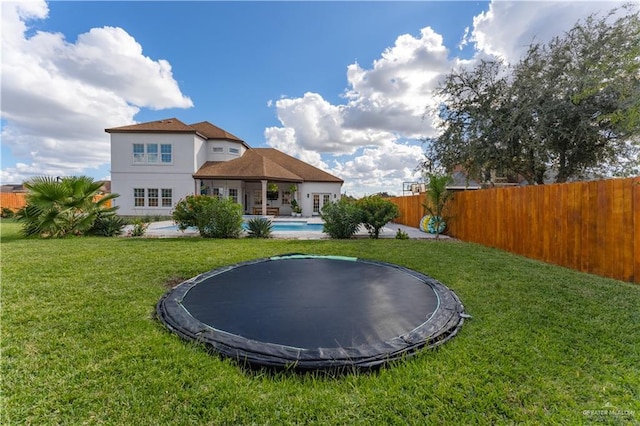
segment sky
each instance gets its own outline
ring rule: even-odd
[[[593,13],[604,13],[623,3],[612,1],[478,1],[317,1],[232,1],[137,1],[1,1],[2,49],[0,55],[1,158],[0,183],[19,183],[34,176],[88,175],[97,180],[110,179],[110,150],[108,128],[174,117],[188,124],[207,120],[244,140],[252,147],[274,147],[344,179],[343,192],[356,197],[380,192],[401,195],[404,182],[420,181],[419,163],[423,158],[423,138],[437,136],[436,120],[430,112],[435,104],[434,91],[443,77],[457,67],[469,67],[481,59],[499,58],[514,64],[533,41],[544,43]]]

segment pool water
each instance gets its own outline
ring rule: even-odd
[[[323,224],[319,223],[309,223],[301,221],[279,221],[275,222],[272,222],[272,229],[274,232],[287,231],[310,232],[322,232],[323,228]],[[247,229],[246,223],[242,226]]]
[[[322,232],[323,228],[323,223],[308,223],[304,221],[274,221],[272,224],[272,232]],[[177,225],[166,226],[158,229],[172,231],[177,231],[178,229]],[[246,222],[243,222],[243,229],[247,231],[248,227]],[[197,231],[197,229],[189,227],[187,231]]]

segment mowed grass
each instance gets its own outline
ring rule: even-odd
[[[9,425],[88,424],[132,425],[187,424],[585,424],[640,424],[640,286],[580,273],[475,245],[459,242],[403,240],[298,241],[292,240],[235,240],[115,238],[24,239],[18,236],[18,224],[1,222],[2,301],[2,403],[0,423]],[[472,318],[466,321],[459,334],[447,343],[375,373],[335,376],[247,371],[169,333],[153,316],[154,306],[169,284],[221,266],[246,260],[291,252],[353,256],[395,263],[432,276],[456,291]]]

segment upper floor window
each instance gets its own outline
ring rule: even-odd
[[[222,147],[212,147],[212,152],[215,153],[222,153],[224,152],[224,148]]]
[[[240,152],[241,151],[237,148],[231,148],[231,147],[228,149],[230,154],[233,154],[238,155]]]
[[[146,145],[147,151],[147,163],[154,163],[152,164],[158,163],[158,145],[156,144],[148,144]]]
[[[161,161],[163,164],[167,164],[172,163],[172,145],[170,144],[161,144]]]
[[[133,144],[133,155],[134,163],[144,163],[145,161],[145,157],[144,152],[145,154],[144,144]]]
[[[172,144],[133,144],[133,162],[140,164],[172,164]]]

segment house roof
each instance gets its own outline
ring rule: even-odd
[[[175,133],[197,133],[196,129],[184,123],[176,118],[170,118],[161,120],[112,128],[106,129],[104,130],[108,133],[129,133],[133,132],[148,133],[156,133],[160,132]]]
[[[242,143],[245,147],[250,148],[243,140],[232,134],[206,121],[188,125],[176,118],[169,118],[161,120],[112,128],[104,130],[108,133],[192,133],[197,134],[205,139],[212,140],[228,140]]]
[[[246,152],[243,156],[233,160],[222,162],[207,162],[194,174],[194,178],[217,179],[269,180],[276,181],[301,182],[307,181],[330,182],[342,183],[343,180],[306,163],[272,148],[255,148]]]
[[[0,192],[5,193],[21,193],[28,192],[28,190],[22,185],[24,184],[5,184],[0,186]]]
[[[240,157],[236,159],[228,161],[216,162],[210,161],[205,163],[194,175],[195,178],[233,179],[254,180],[266,179],[278,181],[289,181],[302,182],[303,179],[280,165],[259,154],[253,150],[248,150]]]
[[[232,134],[206,121],[205,121],[189,125],[201,134],[205,136],[209,139],[214,139],[231,140],[239,142],[244,142],[239,138]]]
[[[305,181],[330,182],[336,182],[343,183],[343,180],[335,176],[309,164],[303,161],[293,157],[273,148],[253,148],[257,153],[273,161],[299,176]]]

